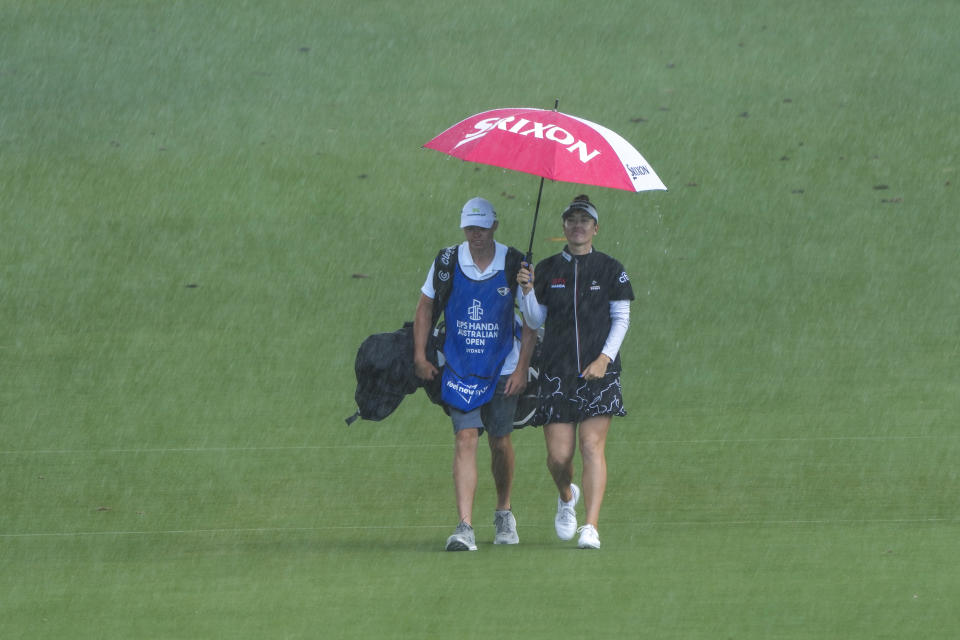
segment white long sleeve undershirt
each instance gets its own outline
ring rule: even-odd
[[[535,329],[539,329],[543,324],[545,320],[547,312],[547,306],[539,304],[533,289],[528,293],[524,293],[522,297],[521,308],[525,321],[530,328]]]
[[[610,302],[611,328],[601,353],[607,355],[613,361],[616,357],[622,344],[629,326],[630,306],[630,300],[618,300]]]

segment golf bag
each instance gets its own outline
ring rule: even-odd
[[[355,362],[355,372],[357,383],[355,398],[358,410],[345,421],[349,425],[359,418],[374,421],[383,420],[395,410],[405,397],[422,387],[434,403],[441,404],[439,376],[433,381],[425,382],[416,376],[413,361],[413,322],[408,322],[400,329],[390,333],[374,334],[365,339],[358,350]],[[442,334],[435,333],[427,353],[435,363],[437,353],[435,346],[438,334],[442,345]]]

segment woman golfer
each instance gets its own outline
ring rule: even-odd
[[[598,232],[598,213],[588,197],[580,195],[562,212],[563,229],[567,244],[561,252],[538,263],[533,273],[526,268],[520,270],[517,279],[523,290],[523,311],[528,325],[535,329],[544,324],[538,412],[535,424],[543,425],[547,451],[547,466],[559,491],[555,524],[557,536],[569,541],[579,531],[578,548],[599,549],[598,518],[607,480],[605,444],[612,416],[625,416],[621,392],[619,351],[629,324],[629,305],[634,296],[629,279],[620,261],[593,249],[593,238]],[[578,438],[582,457],[582,488],[585,505],[585,524],[578,529],[575,508],[582,491],[573,481],[573,460]]]

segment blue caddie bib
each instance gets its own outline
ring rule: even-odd
[[[514,305],[513,292],[503,271],[486,280],[475,281],[467,277],[457,264],[454,270],[454,282],[450,297],[444,310],[446,329],[444,348],[445,363],[442,379],[442,399],[449,405],[464,412],[479,408],[493,397],[503,364],[513,348],[514,334]]]

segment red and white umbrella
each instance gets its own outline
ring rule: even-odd
[[[551,180],[621,189],[629,191],[667,190],[646,159],[630,143],[613,131],[590,121],[554,110],[530,108],[501,108],[475,114],[449,128],[425,144],[425,148],[436,150],[466,161],[476,162],[532,174]],[[540,199],[539,195],[533,224],[535,229]]]

